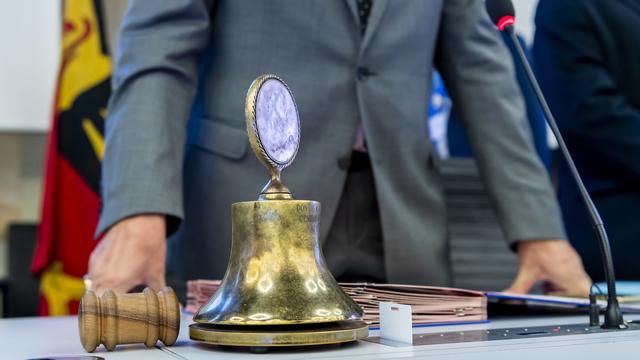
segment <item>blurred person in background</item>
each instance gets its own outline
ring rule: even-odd
[[[482,0],[464,0],[396,2],[384,0],[284,1],[277,2],[177,0],[158,2],[132,0],[123,22],[107,126],[102,188],[103,208],[97,232],[107,234],[91,256],[88,274],[98,292],[108,288],[123,292],[142,282],[156,289],[165,284],[166,239],[169,235],[168,272],[179,284],[194,278],[221,278],[227,266],[231,236],[230,203],[255,199],[268,173],[250,153],[243,116],[245,92],[252,80],[262,73],[279,73],[294,91],[301,119],[302,144],[294,165],[284,173],[285,181],[297,198],[321,201],[320,240],[329,268],[338,279],[357,279],[450,286],[451,278],[447,247],[444,197],[425,120],[433,67],[437,65],[479,161],[479,165],[505,234],[520,257],[520,271],[510,290],[526,293],[537,281],[547,281],[558,291],[586,294],[590,284],[579,257],[567,241],[550,181],[533,147],[520,92],[515,84],[512,63],[499,35],[487,17]]]
[[[552,111],[556,117],[588,190],[600,212],[609,234],[617,279],[640,280],[640,266],[637,261],[640,250],[640,72],[640,43],[637,38],[640,28],[640,0],[603,1],[593,0],[541,0],[537,11],[535,44],[533,49],[536,70]],[[565,163],[561,162],[559,178],[559,197],[569,238],[582,257],[588,272],[595,282],[604,280],[601,258],[596,239],[577,189]]]

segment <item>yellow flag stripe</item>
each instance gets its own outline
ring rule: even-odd
[[[111,65],[109,57],[102,52],[100,28],[93,1],[87,0],[66,0],[64,14],[65,29],[62,40],[63,45],[62,58],[63,67],[60,80],[57,109],[61,112],[70,108],[77,96],[109,77],[111,73]]]

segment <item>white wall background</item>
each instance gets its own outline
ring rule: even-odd
[[[5,0],[0,3],[0,131],[45,131],[49,126],[59,60],[61,11],[59,0]]]
[[[539,0],[512,0],[516,11],[517,24],[516,25],[517,31],[524,37],[528,44],[532,44],[535,28],[534,23],[535,11]]]

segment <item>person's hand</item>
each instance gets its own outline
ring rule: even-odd
[[[112,227],[91,254],[89,261],[88,277],[91,282],[91,287],[99,297],[107,289],[111,289],[117,293],[125,293],[135,286],[143,284],[158,292],[165,284],[166,232],[165,215],[148,214],[135,216],[121,221]]]
[[[551,292],[569,296],[588,296],[592,282],[584,269],[581,258],[570,244],[564,240],[540,240],[518,242],[518,251],[520,266],[518,274],[511,286],[506,292],[527,294],[533,286],[540,281],[545,282],[545,289]]]

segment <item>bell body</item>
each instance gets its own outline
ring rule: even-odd
[[[320,209],[320,202],[299,200],[262,200],[236,203],[232,205],[232,246],[228,268],[219,289],[206,305],[193,317],[196,323],[219,325],[284,325],[322,323],[346,320],[361,320],[362,310],[339,286],[327,268],[318,241],[318,228]]]

